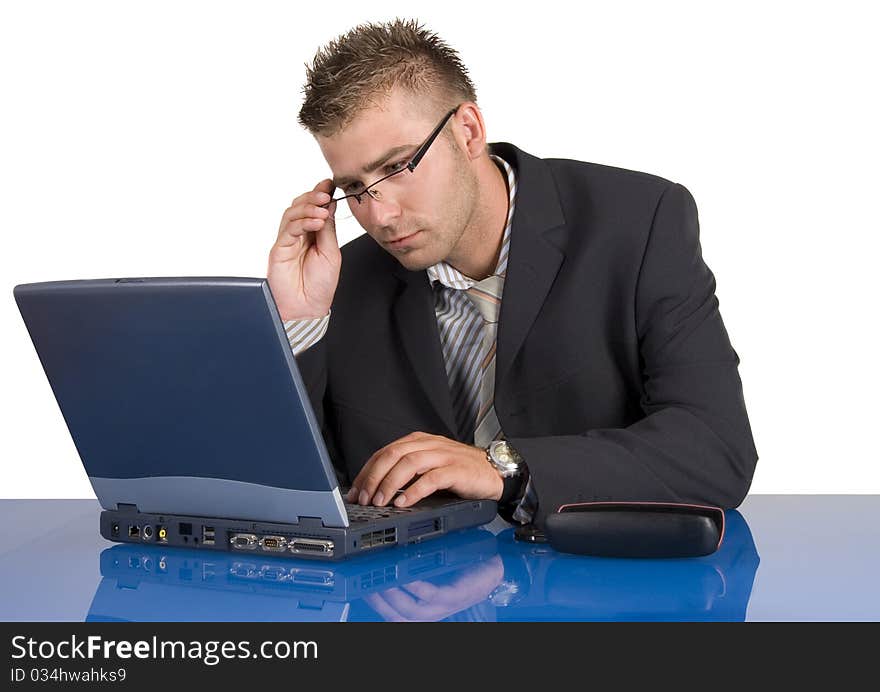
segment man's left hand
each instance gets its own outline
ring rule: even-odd
[[[437,490],[448,490],[465,499],[501,499],[504,485],[501,476],[487,460],[485,450],[440,436],[421,432],[415,432],[393,442],[374,453],[356,477],[347,496],[347,501],[384,506],[393,499],[394,506],[409,507]],[[395,497],[396,492],[405,487],[405,491]]]

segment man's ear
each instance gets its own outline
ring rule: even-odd
[[[486,130],[482,114],[475,102],[465,102],[460,105],[457,113],[453,117],[455,121],[455,135],[459,144],[467,154],[469,159],[474,160],[487,154]]]

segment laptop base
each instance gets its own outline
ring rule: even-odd
[[[222,518],[144,513],[135,509],[103,510],[100,516],[100,533],[106,539],[115,542],[145,544],[203,550],[322,560],[337,560],[356,555],[371,554],[383,548],[414,543],[442,536],[450,532],[481,525],[492,520],[497,512],[497,504],[491,501],[463,500],[450,505],[447,501],[434,508],[427,508],[405,514],[392,515],[383,519],[351,523],[348,528],[325,527],[318,519],[302,517],[297,524],[260,522]]]

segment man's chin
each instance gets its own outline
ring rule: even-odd
[[[442,258],[437,259],[432,256],[427,254],[423,248],[406,251],[388,251],[404,268],[410,271],[423,271],[441,261]]]
[[[405,254],[399,253],[392,253],[403,267],[410,271],[423,271],[437,263],[437,261],[424,260],[421,256],[413,256],[419,253],[409,253]]]

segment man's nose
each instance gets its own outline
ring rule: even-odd
[[[392,225],[395,220],[400,217],[401,212],[400,207],[394,200],[384,197],[376,199],[368,195],[363,200],[362,204],[366,206],[367,220],[372,228],[379,228]]]

